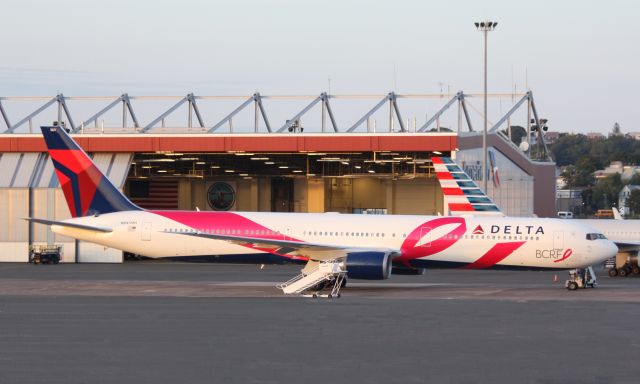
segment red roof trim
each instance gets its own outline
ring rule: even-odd
[[[109,135],[84,137],[78,134],[74,137],[82,148],[89,152],[147,152],[162,151],[197,152],[257,151],[264,152],[358,152],[381,151],[450,151],[457,148],[457,135],[415,135],[399,133],[393,136],[357,135],[338,135],[328,134],[316,136],[298,135],[285,136],[281,135],[250,135],[224,136],[208,135],[160,136],[156,135],[122,136]],[[0,136],[0,152],[42,152],[47,151],[41,136],[26,136],[18,137],[7,134]]]

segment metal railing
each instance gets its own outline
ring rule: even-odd
[[[441,131],[440,119],[457,104],[458,115],[448,129],[473,131],[472,112],[480,113],[470,103],[470,99],[482,97],[483,94],[459,92],[452,94],[447,93],[431,94],[398,94],[394,92],[383,94],[352,94],[334,95],[323,91],[318,95],[263,95],[257,92],[247,96],[201,96],[190,93],[185,96],[131,96],[125,92],[119,96],[66,96],[61,93],[52,97],[31,96],[27,97],[0,97],[0,134],[38,132],[33,128],[41,124],[56,121],[60,124],[64,123],[74,134],[85,130],[102,131],[114,128],[113,115],[120,108],[121,117],[115,119],[120,132],[143,133],[155,133],[168,132],[166,121],[170,118],[175,119],[177,112],[186,110],[186,124],[179,125],[186,130],[180,132],[217,133],[225,132],[240,133],[234,121],[241,115],[245,118],[252,112],[251,122],[242,124],[243,132],[270,133],[303,132],[302,118],[308,118],[319,132],[345,133],[362,132],[414,132]],[[521,99],[492,129],[496,129],[518,109],[527,99],[529,108],[534,108],[531,91],[524,94],[510,93],[495,93],[487,95],[490,99],[512,102]],[[291,102],[279,112],[287,117],[279,124],[273,124],[272,111],[267,108],[264,102]],[[335,109],[334,103],[358,103],[365,108],[365,114],[351,113],[355,108],[345,108],[352,116],[344,112],[339,116]],[[14,121],[9,117],[18,109],[15,104],[28,105],[30,112]],[[163,107],[153,105],[150,118],[142,119],[141,103],[158,103]],[[80,115],[79,108],[72,108],[88,102],[107,105],[82,109],[83,119],[76,119],[74,115]],[[412,119],[403,116],[411,103],[415,104]],[[202,103],[227,103],[224,107],[205,108]],[[220,117],[204,119],[229,107],[229,102],[232,107]],[[312,110],[320,112],[319,122],[309,116]],[[111,124],[107,128],[103,122],[107,114],[111,119]],[[377,128],[375,117],[386,121]],[[418,116],[424,116],[424,123],[418,124]],[[52,116],[49,112],[57,107],[56,115]],[[384,110],[384,105],[388,105],[388,114]],[[429,109],[436,107],[435,112],[430,113]],[[374,105],[368,104],[369,100],[375,101]],[[300,103],[305,103],[301,110]],[[351,123],[343,123],[353,119]]]

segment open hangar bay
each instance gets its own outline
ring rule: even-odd
[[[75,264],[41,267],[12,263],[0,264],[1,281],[0,298],[0,383],[81,383],[86,382],[193,383],[360,382],[383,383],[393,382],[608,383],[636,383],[635,358],[640,349],[634,338],[639,312],[638,279],[610,279],[602,275],[600,288],[568,293],[548,272],[469,271],[430,270],[425,276],[400,276],[375,284],[351,284],[338,300],[282,297],[273,284],[294,273],[295,266],[264,266],[145,262],[118,264]]]

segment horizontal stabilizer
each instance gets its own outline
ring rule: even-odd
[[[82,224],[63,221],[58,221],[50,220],[35,218],[25,218],[25,220],[36,223],[47,225],[55,225],[91,231],[106,233],[112,232],[113,230],[112,228],[104,227],[100,227]]]

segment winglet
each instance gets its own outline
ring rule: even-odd
[[[494,216],[505,216],[497,206],[457,164],[454,160],[448,157],[432,157],[432,163],[441,187],[445,200],[445,211],[448,215],[457,216],[487,215]]]

